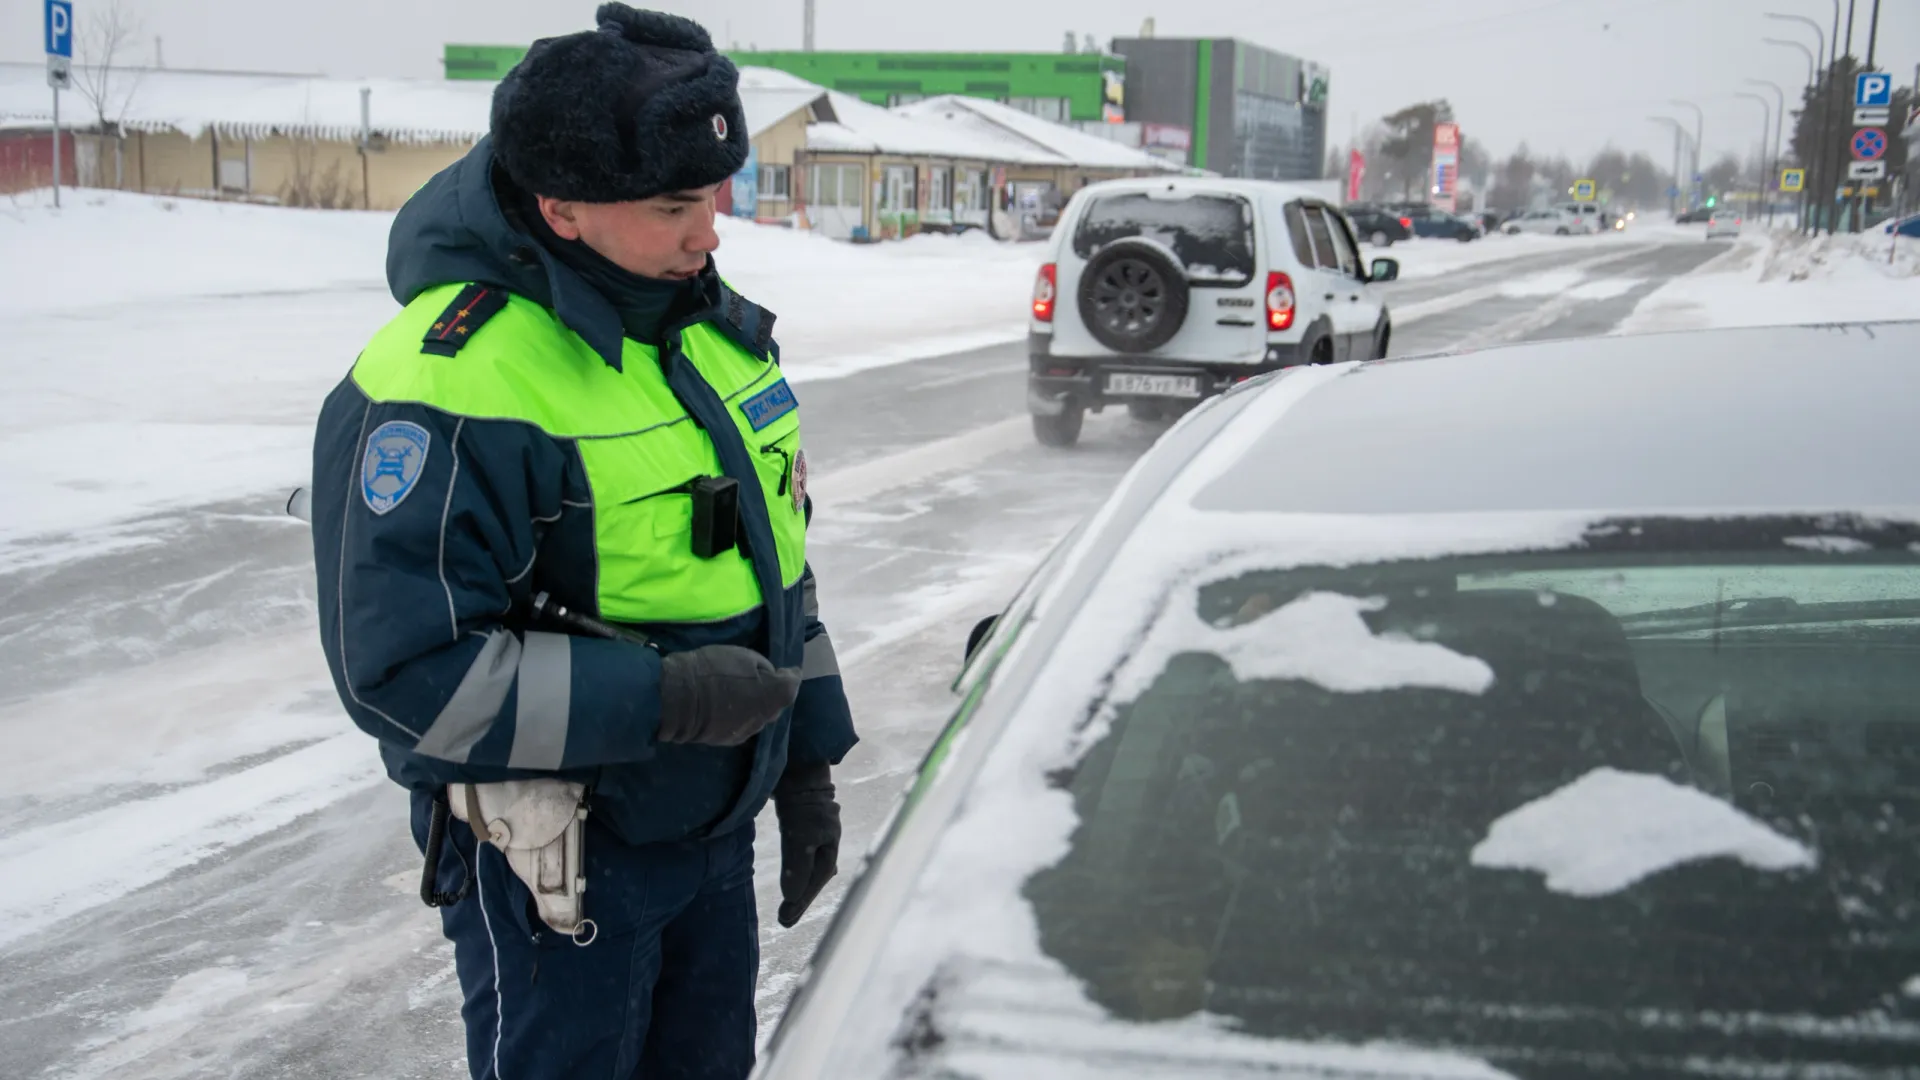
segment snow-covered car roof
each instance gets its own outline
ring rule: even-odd
[[[1101,181],[1082,189],[1085,193],[1099,195],[1119,193],[1172,191],[1196,194],[1229,194],[1252,198],[1266,197],[1284,200],[1301,199],[1330,202],[1322,192],[1312,187],[1279,182],[1219,177],[1138,177]]]
[[[1920,456],[1920,426],[1911,422],[1912,356],[1920,356],[1920,323],[1893,323],[1867,327],[1782,327],[1566,340],[1431,359],[1370,363],[1317,389],[1258,435],[1243,461],[1199,492],[1192,505],[1202,510],[1343,514],[1450,513],[1563,509],[1658,513],[1720,509],[1744,512],[1870,508],[1920,493],[1920,485],[1886,466]],[[1258,466],[1260,462],[1313,462],[1313,469]]]
[[[1068,969],[1041,948],[1039,922],[1022,886],[1068,853],[1079,822],[1073,796],[1051,780],[1103,736],[1114,701],[1128,701],[1198,634],[1212,634],[1237,673],[1243,658],[1262,679],[1303,653],[1353,688],[1485,685],[1477,660],[1408,641],[1338,632],[1359,625],[1355,597],[1300,611],[1294,656],[1232,649],[1231,632],[1189,619],[1163,633],[1164,614],[1192,610],[1202,583],[1253,571],[1580,547],[1596,526],[1643,512],[1682,519],[1843,510],[1920,523],[1920,484],[1907,466],[1920,452],[1920,431],[1905,419],[1920,392],[1920,322],[1685,333],[1517,346],[1471,354],[1291,369],[1242,385],[1187,415],[1131,470],[1110,499],[1015,600],[956,687],[966,701],[906,800],[885,852],[853,886],[762,1066],[761,1078],[916,1076],[905,1057],[979,1076],[1040,1075],[1490,1077],[1506,1075],[1475,1057],[1403,1047],[1255,1038],[1206,1013],[1148,1025],[1107,1016]],[[1766,834],[1739,838],[1752,858],[1797,866],[1807,854]]]

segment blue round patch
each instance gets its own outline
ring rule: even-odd
[[[369,437],[362,467],[362,489],[365,502],[376,515],[383,515],[398,506],[414,488],[424,470],[430,442],[429,432],[420,425],[405,421],[389,421],[376,429]]]

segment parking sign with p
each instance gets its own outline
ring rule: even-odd
[[[46,55],[71,58],[73,50],[73,25],[71,0],[46,0],[45,15],[45,28],[46,34],[45,49]]]
[[[1891,105],[1893,83],[1890,75],[1883,72],[1863,72],[1856,75],[1856,85],[1854,101],[1855,108],[1887,107]]]

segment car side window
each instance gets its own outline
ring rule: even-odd
[[[1349,277],[1359,277],[1359,259],[1353,240],[1345,223],[1337,211],[1328,208],[1323,210],[1341,271]]]
[[[1301,202],[1295,201],[1287,204],[1285,208],[1285,218],[1293,252],[1300,266],[1310,269],[1316,267],[1316,260],[1309,240],[1305,214]]]
[[[1305,212],[1308,234],[1311,238],[1315,259],[1313,263],[1324,269],[1339,269],[1339,263],[1330,232],[1324,216],[1317,207],[1307,208]]]

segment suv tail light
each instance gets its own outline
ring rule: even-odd
[[[1038,272],[1034,286],[1032,304],[1032,312],[1035,319],[1041,322],[1052,322],[1054,314],[1056,294],[1056,264],[1049,263],[1041,266]]]
[[[1266,298],[1268,328],[1273,331],[1281,331],[1289,329],[1293,323],[1296,303],[1293,285],[1287,274],[1275,271],[1268,274]]]
[[[1409,217],[1402,217],[1398,219],[1403,228],[1411,230],[1412,226],[1412,219]]]

